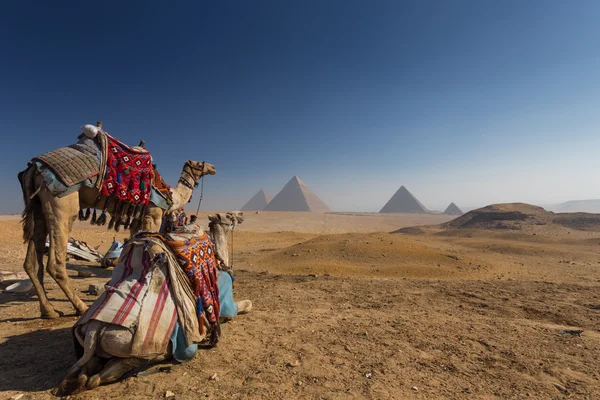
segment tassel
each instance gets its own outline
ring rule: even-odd
[[[107,220],[106,214],[107,210],[112,199],[112,197],[107,197],[105,200],[101,215],[100,216],[96,221],[96,225],[100,226],[104,226],[106,223],[106,218]],[[96,208],[101,199],[101,198],[99,195],[94,206],[94,215],[96,212]]]
[[[107,218],[106,215],[106,211],[104,210],[101,214],[96,223],[99,226],[104,226],[106,223]]]
[[[111,230],[113,229],[115,221],[115,217],[116,216],[112,215],[108,225],[108,229]]]
[[[135,232],[137,231],[140,224],[140,220],[138,219],[133,219],[131,223],[129,228],[131,232]]]
[[[95,225],[97,221],[97,213],[96,209],[94,209],[91,220],[91,225]]]
[[[118,230],[115,225],[119,222],[120,222],[121,217],[121,213],[125,203],[121,200],[117,200],[117,202],[115,206],[115,211],[112,215],[111,219],[108,226],[108,229],[111,230],[114,228]]]
[[[133,204],[127,202],[125,200],[121,206],[121,209],[115,223],[115,229],[118,233],[120,227],[124,225],[129,215],[130,211],[133,211]]]
[[[86,222],[90,217],[91,213],[91,209],[89,207],[86,211],[85,218]]]
[[[84,214],[82,209],[80,209],[78,214],[78,218],[80,221],[84,221]]]
[[[134,232],[135,232],[140,228],[142,221],[143,216],[144,218],[145,212],[145,205],[141,204],[138,204],[135,208],[134,210],[133,217],[132,221],[130,225],[130,230]]]
[[[127,217],[124,223],[124,229],[128,230],[132,221],[132,218],[134,214],[137,210],[138,206],[131,203],[130,202],[127,212],[126,217]]]

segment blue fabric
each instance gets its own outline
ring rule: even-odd
[[[38,161],[34,161],[34,163],[42,176],[43,176],[45,185],[54,196],[59,197],[63,197],[79,190],[83,186],[94,187],[94,183],[89,178],[79,183],[72,186],[68,187],[62,182],[50,168],[43,163]]]
[[[191,344],[190,346],[186,346],[186,341],[184,333],[180,326],[179,322],[177,322],[174,330],[170,340],[172,344],[173,348],[173,357],[179,362],[185,362],[190,360],[195,356],[198,347],[197,344]]]
[[[116,259],[119,258],[122,252],[123,248],[123,244],[117,241],[114,241],[108,250],[104,257],[108,259],[112,259],[112,258]]]
[[[222,270],[218,278],[219,297],[220,305],[220,317],[231,318],[236,316],[238,312],[237,304],[234,302],[233,297],[232,286],[233,280],[230,274]]]
[[[157,190],[153,187],[151,191],[150,199],[150,203],[151,202],[162,209],[167,210],[170,208],[167,202]]]

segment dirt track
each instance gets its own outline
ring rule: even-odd
[[[428,233],[414,236],[382,233],[323,234],[314,216],[289,213],[266,217],[262,214],[249,219],[235,235],[237,279],[236,297],[253,299],[255,310],[223,326],[223,337],[217,349],[199,351],[195,359],[169,372],[134,378],[82,394],[77,398],[164,398],[165,390],[173,391],[180,398],[340,398],[541,398],[600,398],[600,256],[600,236],[596,233],[528,236],[516,233],[463,232],[455,235]],[[75,320],[74,315],[51,321],[38,320],[37,300],[33,294],[4,294],[0,294],[0,389],[6,399],[17,393],[25,393],[25,398],[51,398],[50,391],[74,360],[69,329]],[[19,270],[25,247],[19,243],[17,221],[0,221],[1,269]],[[344,226],[356,227],[359,217],[371,231],[389,231],[389,222],[365,215],[341,217],[337,222],[340,232]],[[96,277],[72,279],[77,289],[84,291],[90,283],[105,283],[110,271],[73,264],[69,265],[72,278],[80,268],[94,271]],[[109,246],[111,233],[80,226],[73,235],[93,245]],[[287,221],[295,226],[305,224],[304,233],[270,232],[266,221],[256,234],[258,220]],[[72,309],[55,284],[48,284],[52,301],[59,310],[72,315]],[[561,335],[563,329],[584,329],[583,336]],[[81,293],[82,298],[90,304],[94,297]],[[272,230],[286,230],[282,223]],[[217,372],[217,382],[208,378]]]

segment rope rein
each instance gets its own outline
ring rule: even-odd
[[[233,272],[233,265],[234,245],[234,230],[236,225],[234,221],[234,224],[231,230],[231,240],[230,257],[230,263],[229,267],[231,271],[232,274]]]
[[[199,200],[197,209],[196,213],[196,217],[198,215],[200,207],[201,207],[201,203],[203,199],[203,195],[204,179],[204,174],[202,174],[200,179],[200,184],[201,188]],[[204,172],[205,161],[203,161],[202,164],[202,173]]]

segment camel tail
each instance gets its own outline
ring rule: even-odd
[[[26,244],[33,238],[34,230],[34,211],[37,205],[39,205],[39,199],[35,196],[34,187],[35,167],[29,167],[29,168],[19,173],[18,176],[21,186],[25,207],[22,213],[22,217],[21,221],[23,229],[23,239]]]

